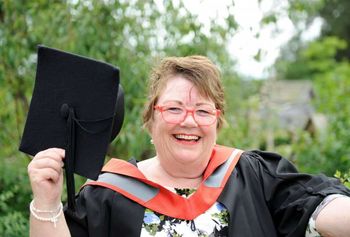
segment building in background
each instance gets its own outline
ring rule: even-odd
[[[291,144],[298,139],[298,135],[302,131],[307,131],[313,136],[322,133],[326,130],[327,122],[325,115],[317,113],[312,103],[312,101],[315,95],[312,82],[307,80],[281,80],[269,79],[261,87],[259,98],[259,105],[260,109],[258,113],[253,113],[251,117],[255,126],[250,127],[254,130],[258,129],[263,132],[262,134],[260,147],[269,150],[280,150],[277,148],[285,149],[283,152],[291,154]]]

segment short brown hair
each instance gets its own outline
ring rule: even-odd
[[[215,107],[221,111],[220,115],[218,119],[217,127],[219,130],[222,126],[224,121],[224,92],[220,77],[220,73],[216,65],[206,57],[195,55],[194,56],[180,57],[168,57],[163,59],[160,64],[152,69],[149,80],[148,93],[148,100],[143,115],[143,121],[144,127],[150,130],[152,123],[154,111],[154,107],[166,85],[169,78],[180,75],[193,83],[198,90],[200,94],[206,98],[210,99],[215,103]]]

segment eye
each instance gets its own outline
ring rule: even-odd
[[[197,115],[202,116],[207,116],[212,115],[214,114],[212,109],[197,109],[196,112]]]
[[[166,107],[165,110],[167,112],[175,114],[180,114],[184,111],[183,110],[181,107],[172,106],[168,106],[170,107]]]

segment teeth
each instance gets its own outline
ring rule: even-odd
[[[179,134],[181,135],[175,135],[175,137],[179,139],[190,140],[198,140],[199,138],[198,136],[190,135],[185,135]]]

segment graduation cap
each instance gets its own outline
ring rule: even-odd
[[[75,192],[74,181],[74,173],[90,179],[97,179],[103,165],[109,144],[118,134],[122,126],[124,115],[124,97],[122,88],[119,84],[119,69],[106,63],[43,46],[38,46],[38,57],[35,84],[28,114],[19,150],[33,156],[40,151],[52,147],[62,148],[66,150],[66,155],[64,162],[66,177],[68,200],[68,209],[75,211],[74,199]]]

